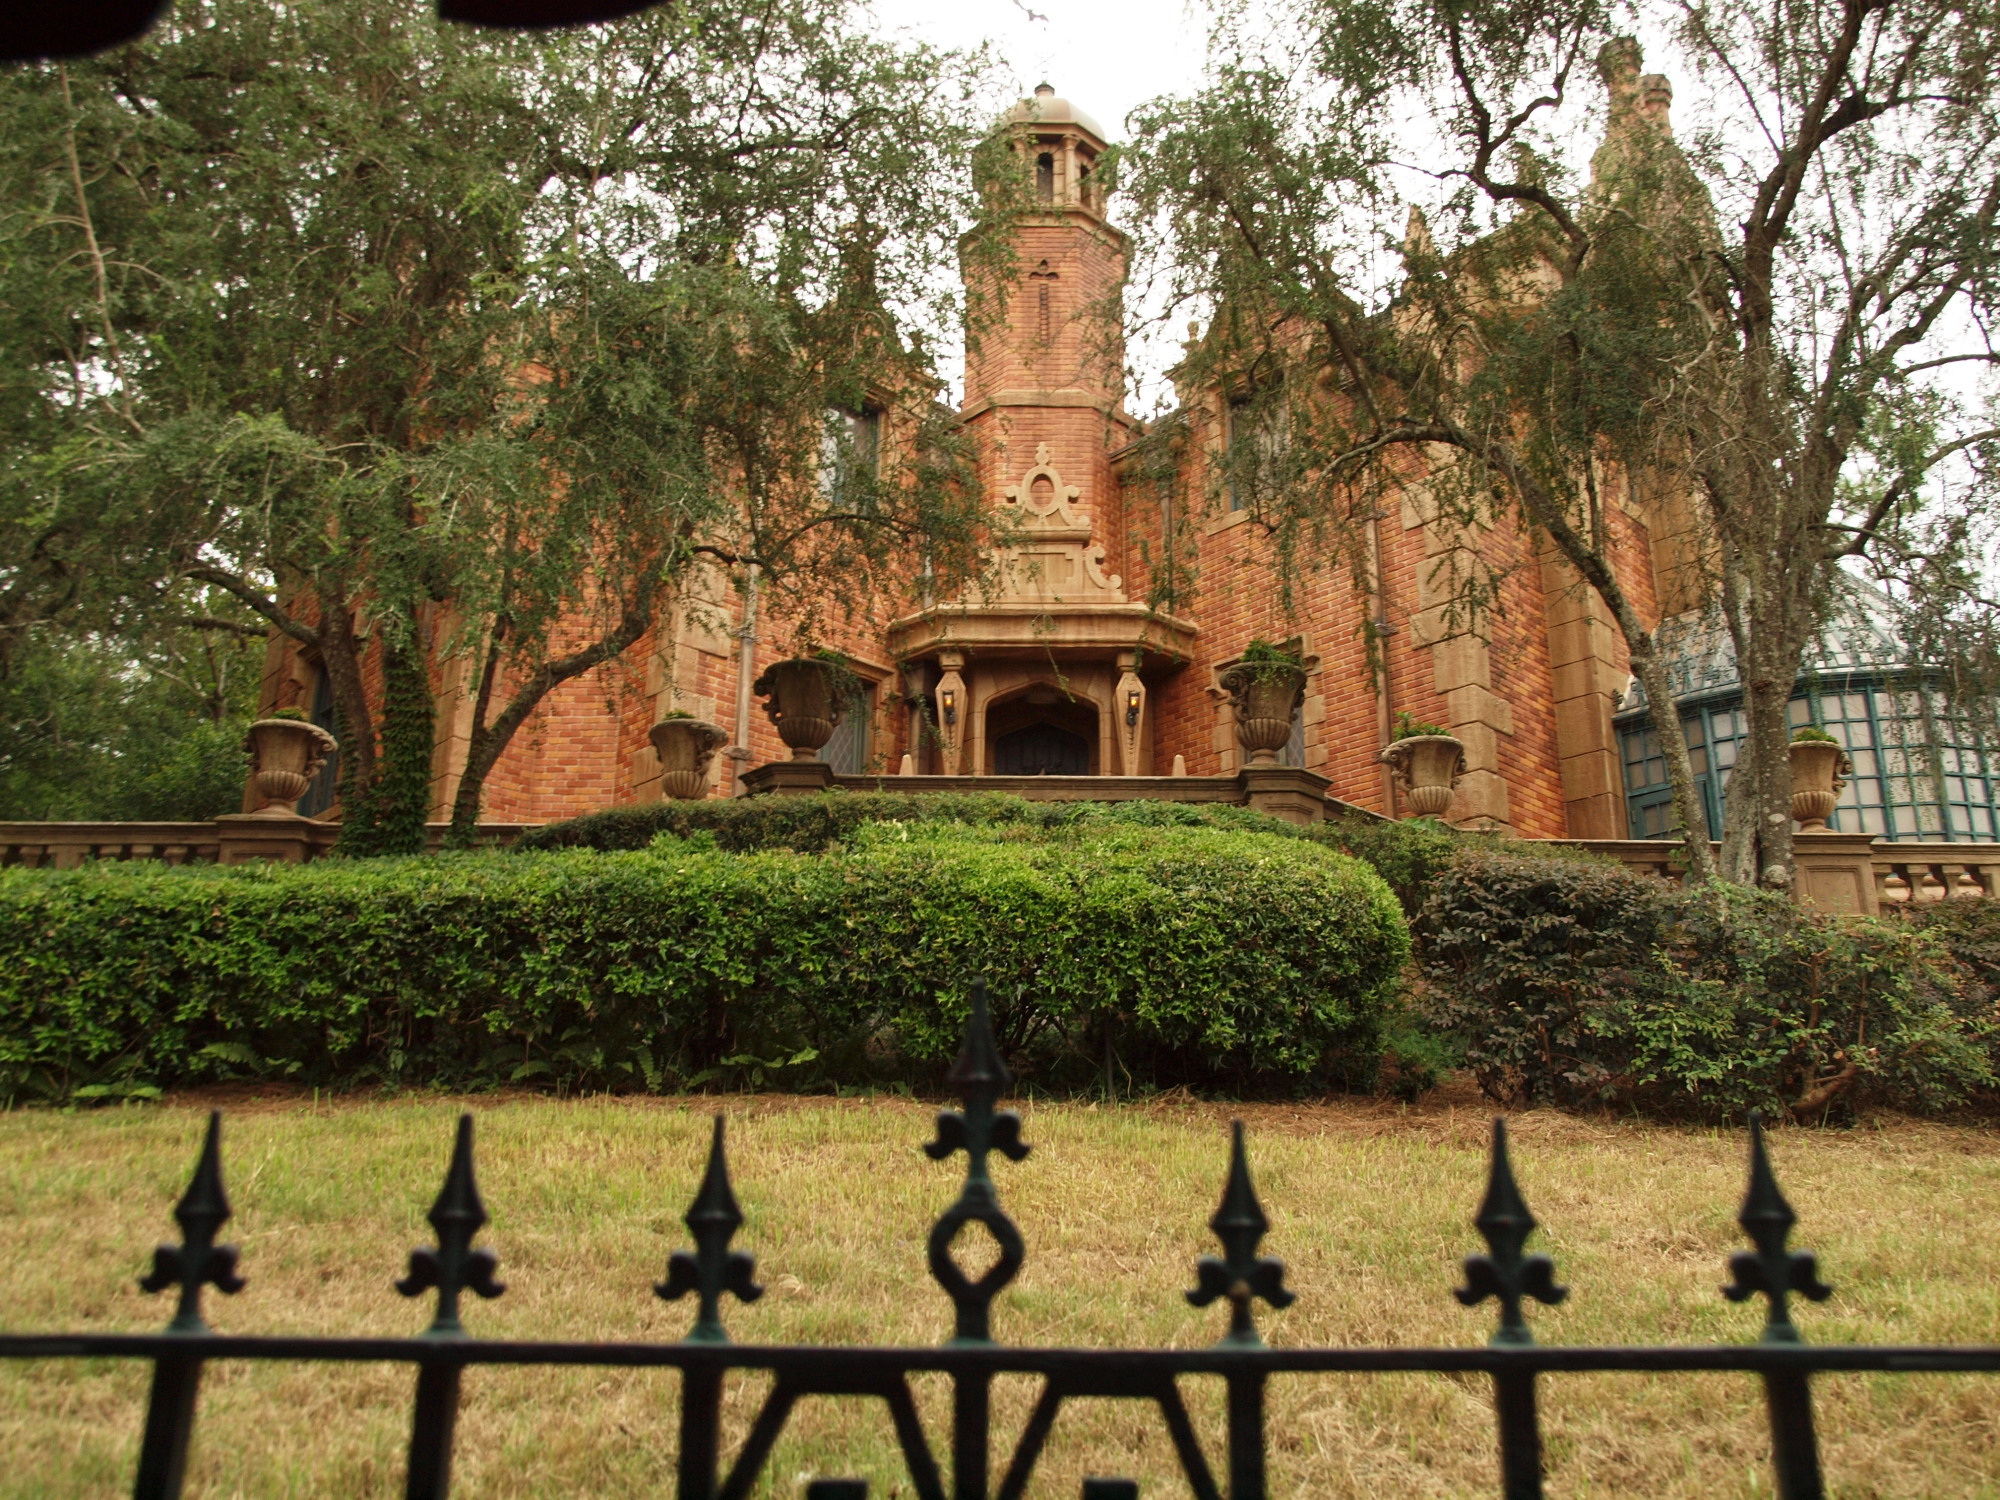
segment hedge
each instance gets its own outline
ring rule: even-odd
[[[818,795],[637,803],[549,824],[524,834],[512,847],[521,853],[585,847],[608,852],[646,849],[662,833],[681,838],[707,834],[726,852],[749,852],[781,848],[803,853],[820,853],[864,826],[880,822],[961,824],[973,827],[1016,827],[1049,831],[1102,822],[1158,827],[1221,827],[1265,832],[1281,837],[1301,837],[1295,825],[1240,807],[1223,804],[1184,804],[1141,800],[1115,803],[1039,802],[1003,793],[945,793],[847,792],[838,790]]]
[[[1819,914],[1784,897],[1721,885],[1684,888],[1611,865],[1541,860],[1474,848],[1458,852],[1439,873],[1414,928],[1431,1024],[1453,1040],[1487,1094],[1502,1103],[1596,1104],[1661,1114],[1737,1119],[1753,1108],[1815,1120],[1873,1105],[1933,1113],[1987,1098],[1995,1086],[1996,1029],[1992,996],[1943,945],[1908,921]]]
[[[1241,806],[1157,802],[1037,802],[1002,793],[835,792],[820,795],[634,804],[557,822],[529,832],[512,847],[524,853],[581,847],[609,851],[645,849],[660,834],[712,837],[716,847],[737,853],[783,848],[805,853],[823,852],[867,825],[884,821],[1056,830],[1106,822],[1139,826],[1229,828],[1315,842],[1362,859],[1380,874],[1411,916],[1421,907],[1437,874],[1462,848],[1475,847],[1531,858],[1602,863],[1605,858],[1562,845],[1521,842],[1487,834],[1464,834],[1432,818],[1395,821],[1354,814],[1303,827]]]
[[[1366,1078],[1408,940],[1394,897],[1367,867],[1306,840],[1237,830],[1092,820],[1062,830],[872,822],[824,853],[722,851],[713,833],[633,852],[490,853],[227,869],[114,864],[66,872],[0,870],[0,1092],[56,1098],[138,1094],[205,1080],[261,1074],[334,1087],[370,1082],[677,1089],[709,1084],[809,1087],[877,1080],[936,1081],[952,1055],[971,976],[991,978],[1004,1047],[1028,1083],[1057,1089],[1097,1080],[1108,1061],[1120,1083],[1267,1091]]]

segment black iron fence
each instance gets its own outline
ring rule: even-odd
[[[1790,1317],[1790,1298],[1825,1299],[1814,1256],[1787,1248],[1796,1217],[1775,1182],[1757,1120],[1751,1119],[1749,1184],[1739,1221],[1756,1248],[1730,1257],[1728,1299],[1764,1298],[1765,1324],[1757,1343],[1707,1347],[1557,1347],[1536,1345],[1522,1311],[1529,1300],[1554,1305],[1568,1296],[1547,1256],[1524,1253],[1535,1224],[1511,1173],[1504,1124],[1496,1120],[1487,1192],[1474,1221],[1489,1249],[1466,1258],[1461,1303],[1498,1302],[1498,1325],[1485,1348],[1267,1348],[1255,1327],[1254,1303],[1281,1308],[1295,1300],[1279,1259],[1258,1254],[1268,1223],[1253,1190],[1238,1122],[1221,1203],[1210,1224],[1224,1253],[1198,1260],[1190,1304],[1228,1303],[1228,1331],[1203,1350],[1006,1348],[991,1340],[990,1305],[1022,1265],[1024,1241],[999,1202],[988,1164],[994,1151],[1018,1162],[1029,1154],[1018,1115],[995,1107],[1010,1079],[990,1030],[984,987],[976,987],[962,1051],[948,1079],[965,1107],[939,1113],[931,1158],[967,1154],[964,1188],[930,1232],[929,1268],[956,1308],[956,1337],[939,1348],[738,1346],[729,1342],[721,1317],[724,1295],[755,1301],[754,1259],[729,1247],[743,1220],[730,1186],[719,1116],[705,1175],[686,1220],[696,1249],[672,1253],[658,1296],[696,1299],[693,1327],[681,1343],[492,1341],[469,1338],[459,1316],[463,1295],[501,1296],[494,1253],[472,1243],[488,1219],[474,1180],[471,1116],[462,1117],[445,1183],[429,1215],[438,1243],[412,1252],[402,1294],[437,1293],[431,1327],[415,1339],[217,1335],[202,1320],[203,1288],[239,1292],[238,1251],[216,1239],[231,1214],[220,1173],[219,1116],[213,1116],[193,1180],[175,1211],[184,1241],[159,1248],[145,1290],[178,1290],[176,1316],[160,1334],[0,1335],[0,1358],[143,1358],[154,1370],[133,1494],[147,1500],[180,1495],[204,1367],[210,1361],[400,1362],[416,1367],[406,1491],[411,1500],[439,1500],[447,1493],[462,1372],[475,1365],[667,1367],[680,1371],[678,1500],[746,1500],[797,1402],[807,1395],[864,1396],[885,1402],[917,1500],[1021,1500],[1064,1401],[1132,1397],[1155,1403],[1196,1500],[1262,1500],[1266,1493],[1265,1391],[1272,1376],[1315,1373],[1482,1372],[1494,1382],[1501,1492],[1512,1500],[1543,1493],[1537,1382],[1544,1373],[1736,1371],[1762,1378],[1777,1490],[1784,1500],[1817,1500],[1823,1493],[1809,1381],[1815,1372],[2000,1372],[2000,1346],[1813,1346],[1803,1342]],[[990,1393],[996,1375],[1038,1375],[1042,1391],[994,1486]],[[768,1371],[773,1383],[743,1443],[725,1469],[721,1441],[722,1392],[730,1371]],[[1228,1394],[1220,1478],[1181,1399],[1181,1376],[1219,1376]],[[939,1371],[951,1386],[949,1486],[920,1418],[909,1377]],[[973,1222],[992,1232],[1000,1255],[978,1278],[968,1277],[952,1257],[954,1239]],[[808,1485],[808,1500],[863,1500],[864,1482],[830,1477]],[[1132,1480],[1086,1479],[1084,1500],[1135,1500]]]

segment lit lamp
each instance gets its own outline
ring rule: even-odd
[[[956,690],[947,688],[941,692],[942,711],[944,722],[948,725],[955,725],[957,713]]]
[[[1136,727],[1139,718],[1141,703],[1141,693],[1139,689],[1134,688],[1127,691],[1126,700],[1125,721],[1128,727]]]

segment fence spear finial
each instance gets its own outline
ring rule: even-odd
[[[452,1336],[465,1332],[458,1313],[459,1296],[468,1288],[484,1299],[497,1298],[506,1287],[495,1279],[497,1256],[490,1248],[471,1249],[472,1240],[489,1220],[477,1188],[473,1162],[473,1121],[469,1112],[459,1117],[453,1153],[444,1184],[427,1217],[438,1235],[437,1247],[412,1249],[409,1274],[395,1285],[404,1296],[415,1296],[432,1287],[438,1291],[437,1309],[427,1335]]]
[[[1253,1189],[1245,1151],[1243,1121],[1233,1120],[1231,1158],[1223,1198],[1209,1225],[1224,1248],[1224,1257],[1202,1256],[1197,1262],[1197,1287],[1184,1294],[1191,1305],[1201,1308],[1223,1297],[1231,1302],[1231,1324],[1221,1343],[1255,1346],[1262,1344],[1252,1316],[1252,1299],[1261,1297],[1276,1310],[1288,1307],[1296,1295],[1283,1285],[1284,1263],[1278,1258],[1256,1254],[1270,1224]]]
[[[1815,1254],[1788,1250],[1787,1240],[1798,1219],[1777,1184],[1764,1142],[1762,1111],[1750,1112],[1751,1159],[1749,1182],[1738,1222],[1757,1248],[1754,1252],[1736,1252],[1729,1260],[1732,1282],[1721,1289],[1726,1298],[1739,1303],[1760,1292],[1766,1296],[1768,1312],[1761,1342],[1794,1343],[1802,1341],[1789,1313],[1788,1298],[1793,1291],[1813,1301],[1824,1301],[1833,1289],[1819,1280]]]
[[[683,1220],[696,1242],[696,1252],[676,1251],[670,1255],[666,1279],[654,1287],[657,1296],[673,1302],[693,1291],[699,1298],[698,1316],[686,1342],[723,1343],[729,1342],[719,1314],[723,1292],[732,1293],[747,1304],[762,1296],[763,1288],[754,1281],[754,1258],[746,1252],[729,1250],[729,1242],[745,1221],[729,1180],[724,1144],[724,1116],[719,1112],[714,1120],[711,1148],[702,1182]]]
[[[233,1215],[223,1185],[220,1157],[220,1111],[211,1111],[198,1165],[173,1214],[184,1235],[181,1246],[161,1245],[156,1249],[153,1270],[138,1283],[145,1292],[156,1293],[178,1283],[180,1290],[179,1305],[168,1332],[203,1333],[207,1327],[200,1311],[201,1289],[205,1283],[226,1294],[234,1294],[247,1283],[236,1274],[239,1252],[235,1245],[215,1245],[216,1234]]]
[[[947,1079],[965,1106],[959,1111],[941,1111],[936,1118],[936,1138],[922,1148],[933,1160],[942,1161],[961,1149],[967,1154],[966,1178],[958,1200],[936,1221],[929,1240],[928,1257],[932,1274],[954,1302],[956,1318],[955,1343],[990,1343],[989,1309],[992,1299],[1014,1278],[1025,1258],[1025,1247],[1016,1225],[1000,1207],[989,1169],[989,1154],[996,1150],[1016,1163],[1026,1158],[1031,1148],[1020,1139],[1022,1123],[1017,1113],[994,1109],[1011,1080],[992,1028],[986,980],[979,978],[972,981],[969,1012],[959,1055]],[[1000,1252],[997,1259],[976,1281],[965,1276],[949,1253],[955,1237],[970,1222],[982,1223],[992,1234]]]
[[[1453,1293],[1468,1308],[1494,1296],[1501,1303],[1501,1320],[1490,1342],[1502,1345],[1528,1345],[1534,1342],[1522,1313],[1523,1300],[1530,1297],[1552,1307],[1567,1299],[1569,1288],[1555,1284],[1553,1261],[1544,1255],[1523,1256],[1523,1248],[1538,1223],[1524,1202],[1512,1171],[1504,1119],[1494,1119],[1488,1188],[1474,1223],[1488,1243],[1488,1253],[1470,1255],[1463,1260],[1467,1284]]]

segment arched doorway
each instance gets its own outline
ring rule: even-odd
[[[1068,693],[1052,682],[1035,683],[987,707],[985,718],[987,775],[1090,775],[1098,773],[1099,711],[1095,703]]]
[[[999,775],[1089,775],[1090,746],[1085,736],[1047,722],[1038,722],[1001,735],[992,741],[993,773]]]

